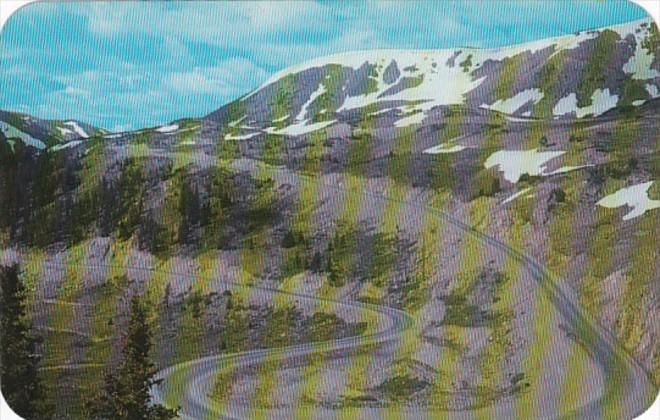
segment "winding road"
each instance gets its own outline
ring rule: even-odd
[[[610,412],[613,404],[619,418],[634,418],[650,406],[657,393],[657,389],[644,369],[618,342],[615,337],[590,316],[574,299],[571,294],[564,291],[558,279],[541,264],[523,253],[434,207],[426,207],[426,211],[483,242],[503,251],[521,265],[542,288],[564,321],[588,349],[589,357],[604,375],[614,374],[619,387],[612,387],[604,394],[595,396],[589,403],[561,415],[567,418],[601,418]],[[382,330],[371,335],[345,338],[337,340],[297,345],[283,348],[250,351],[233,354],[206,357],[171,366],[159,372],[157,376],[164,382],[152,390],[153,402],[167,404],[164,390],[173,378],[185,374],[186,387],[177,391],[181,407],[180,416],[185,419],[220,418],[231,418],[220,412],[207,399],[213,384],[212,379],[221,365],[230,363],[234,369],[273,360],[293,359],[313,354],[352,350],[362,346],[385,343],[396,340],[398,336],[413,325],[413,319],[404,312],[389,307],[353,302],[333,302],[338,305],[344,305],[375,312],[390,319]],[[393,201],[400,204],[398,200],[363,191],[363,195],[370,195],[380,200]],[[296,172],[296,176],[307,182],[320,182],[316,178]],[[345,192],[342,188],[334,184],[322,183],[323,187]],[[452,417],[460,418],[464,417],[471,418],[472,414],[453,412]],[[274,170],[286,176],[291,176],[287,169],[280,167]],[[294,294],[297,298],[318,300],[317,297]],[[556,418],[559,413],[545,413],[544,417]],[[264,289],[271,292],[284,293],[278,290]]]
[[[588,403],[560,415],[555,412],[543,413],[538,418],[604,418],[614,411],[617,418],[634,418],[650,406],[656,396],[658,390],[641,364],[623,348],[611,332],[605,329],[583,309],[558,278],[535,259],[480,231],[436,207],[425,206],[425,211],[484,243],[504,252],[524,269],[543,291],[570,330],[585,347],[593,366],[615,386],[605,387],[606,391],[590,399]],[[302,300],[323,301],[352,310],[367,311],[378,316],[380,330],[371,334],[328,341],[302,344],[281,348],[255,350],[231,354],[214,355],[185,362],[165,368],[155,375],[162,382],[151,389],[153,402],[171,406],[168,396],[174,392],[180,408],[179,416],[186,419],[235,418],[213,404],[208,397],[212,390],[215,374],[227,364],[235,369],[272,361],[284,362],[312,355],[334,352],[348,352],[362,347],[394,343],[415,324],[413,318],[405,312],[389,307],[353,301],[338,301],[265,287],[224,282],[235,287],[249,287],[251,290],[288,295]],[[273,167],[273,176],[290,177],[294,175],[298,181],[320,183],[318,178],[297,172],[292,172],[284,167]],[[123,267],[178,276],[193,276],[189,273],[171,272],[144,267]],[[361,195],[367,195],[379,200],[402,204],[399,200],[362,190]],[[451,418],[474,418],[475,411],[451,412]],[[515,407],[504,405],[497,413],[507,413],[511,419],[516,416]],[[420,411],[411,413],[410,418],[435,418],[435,414]],[[338,414],[331,409],[320,409],[318,417],[333,418]],[[339,184],[321,182],[322,186],[342,193],[346,192]],[[108,269],[109,265],[97,264],[88,266]],[[176,387],[183,376],[183,389]],[[379,415],[377,408],[370,416]]]

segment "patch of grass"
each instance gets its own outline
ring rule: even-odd
[[[382,394],[386,398],[394,401],[398,401],[410,399],[411,397],[427,388],[431,384],[428,382],[409,375],[402,375],[400,376],[395,376],[386,380],[375,388],[375,390]]]
[[[304,323],[306,333],[305,337],[307,341],[327,341],[338,337],[338,331],[346,327],[346,322],[337,315],[323,312],[316,312],[309,318]],[[367,322],[359,322],[350,326],[347,336],[355,336],[362,335],[367,329]]]
[[[592,105],[592,96],[595,90],[603,86],[606,80],[606,71],[608,63],[613,52],[616,51],[615,44],[621,38],[618,34],[611,30],[605,30],[594,41],[589,59],[582,72],[582,76],[578,85],[576,94],[577,96],[577,103],[579,107],[586,107]]]
[[[474,200],[480,197],[492,197],[496,194],[501,191],[500,178],[499,180],[498,171],[493,168],[489,169],[482,169],[477,172],[473,180],[470,199]]]

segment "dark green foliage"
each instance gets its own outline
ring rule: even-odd
[[[423,390],[430,385],[427,381],[408,375],[398,375],[386,380],[377,387],[376,390],[383,394],[387,398],[393,400],[403,400],[411,398],[412,395]]]
[[[328,280],[331,286],[340,287],[345,284],[351,272],[353,261],[354,252],[357,242],[358,231],[354,225],[348,221],[340,220],[337,223],[333,236],[329,239],[327,251],[327,260]]]
[[[292,332],[296,326],[298,320],[302,318],[300,310],[293,306],[286,306],[288,307],[274,309],[269,307],[264,319],[268,320],[267,328],[264,330],[263,343],[263,347],[267,348],[276,347],[283,347],[292,343]]]
[[[178,243],[181,244],[191,243],[194,239],[192,232],[194,228],[199,226],[201,218],[201,213],[200,194],[197,188],[190,179],[183,179],[180,184],[179,200],[178,207],[178,214],[180,218],[178,233]]]
[[[584,141],[586,137],[585,133],[581,131],[579,132],[571,133],[569,136],[569,142],[573,143],[580,142]]]
[[[311,317],[305,320],[304,324],[306,341],[327,341],[338,337],[341,330],[348,326],[344,320],[336,315],[323,312],[315,312]],[[363,334],[367,327],[367,323],[361,322],[349,326],[351,331],[347,334],[341,335],[355,336]]]
[[[469,54],[467,58],[458,65],[463,69],[463,71],[467,73],[470,69],[472,65],[472,59],[473,55],[471,54]]]
[[[117,194],[111,219],[117,221],[117,234],[120,239],[129,239],[140,224],[143,208],[144,178],[139,160],[133,159],[129,159],[123,163],[118,181],[113,187]]]
[[[309,268],[312,272],[317,273],[323,271],[325,265],[324,264],[324,260],[319,251],[316,251],[312,257],[312,258],[309,264]]]
[[[121,363],[115,371],[107,374],[104,389],[93,399],[87,403],[87,413],[89,418],[100,419],[131,419],[160,420],[176,418],[178,410],[168,409],[161,405],[152,405],[149,389],[158,383],[154,378],[156,370],[150,356],[152,344],[152,334],[148,321],[147,309],[141,297],[135,295],[131,301],[131,313],[127,331],[126,341],[122,353],[123,358]]]
[[[285,234],[282,240],[282,247],[288,249],[293,248],[298,242],[295,234],[292,230],[288,230]]]
[[[285,146],[284,142],[283,137],[274,135],[268,135],[263,143],[263,148],[261,154],[261,160],[268,163],[273,164],[281,164],[286,156],[285,155]]]
[[[307,240],[303,233],[293,230],[287,230],[282,240],[282,246],[283,250],[282,254],[283,260],[281,268],[281,274],[283,278],[291,276],[301,272],[311,267],[311,262],[312,258],[310,256],[311,250]]]
[[[481,197],[492,197],[501,190],[500,181],[496,171],[492,169],[488,170],[482,169],[475,176],[473,181],[471,198],[472,200]]]
[[[201,207],[200,224],[202,227],[202,242],[203,246],[219,247],[223,242],[223,229],[229,213],[233,205],[232,195],[234,194],[234,190],[231,180],[230,172],[225,169],[218,167],[214,167],[211,172],[207,181],[208,199],[202,203]]]
[[[561,203],[565,202],[566,200],[566,194],[563,189],[559,188],[555,188],[551,193],[551,199],[556,202]]]
[[[248,205],[244,212],[245,219],[248,223],[248,230],[254,232],[258,231],[264,227],[270,225],[277,215],[275,203],[274,187],[275,181],[270,177],[265,179],[253,179],[254,184],[250,193]]]
[[[43,387],[38,378],[37,371],[40,357],[36,352],[36,339],[32,334],[30,325],[26,317],[25,303],[26,291],[19,277],[19,269],[17,265],[6,267],[0,265],[0,312],[1,316],[0,343],[0,383],[2,387],[2,393],[8,404],[17,414],[28,419],[49,417],[51,413],[51,407],[44,403],[44,392]]]
[[[490,325],[499,318],[497,314],[481,309],[476,305],[469,302],[466,296],[454,293],[443,298],[445,305],[445,315],[441,323],[444,325],[451,325],[463,327],[477,327]]]
[[[200,291],[196,290],[190,293],[185,302],[186,307],[190,310],[193,318],[198,319],[203,315],[204,309],[206,305],[205,297],[201,293]]]
[[[631,157],[625,158],[626,157],[611,159],[606,163],[602,165],[602,167],[606,176],[618,179],[624,179],[631,175],[638,165],[638,161],[635,157]]]
[[[643,82],[638,80],[634,80],[631,75],[627,75],[622,85],[620,98],[617,105],[625,112],[630,113],[636,109],[632,103],[638,100],[646,100],[650,98],[650,96]]]
[[[364,115],[364,119],[359,123],[365,126],[365,128],[354,129],[351,138],[350,148],[346,164],[347,169],[353,173],[360,174],[360,166],[369,161],[371,152],[372,138],[369,133],[371,122],[371,117]]]
[[[657,58],[657,54],[660,49],[660,32],[657,25],[654,23],[650,23],[649,33],[646,38],[642,42],[642,47],[646,49],[650,53],[654,54]]]
[[[442,191],[448,190],[452,187],[454,179],[454,175],[452,166],[452,162],[449,155],[433,155],[429,163],[427,171],[431,188]]]
[[[247,310],[240,300],[231,295],[227,295],[227,309],[219,335],[219,347],[223,350],[230,352],[234,352],[239,351],[245,347],[248,337],[249,328],[248,327],[248,319]]]

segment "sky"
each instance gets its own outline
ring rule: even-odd
[[[293,64],[320,56],[347,51],[382,48],[434,49],[466,46],[492,48],[645,18],[644,10],[624,0],[512,0],[508,1],[470,0],[462,1],[416,1],[312,2],[99,2],[61,3],[38,2],[24,7],[11,17],[0,33],[0,108],[21,112],[48,119],[75,119],[114,131],[121,131],[163,124],[179,118],[203,116],[257,87],[273,73]]]

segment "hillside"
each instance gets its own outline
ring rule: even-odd
[[[81,405],[80,395],[100,386],[104,367],[113,366],[121,336],[116,327],[126,322],[128,297],[138,292],[147,295],[157,333],[157,364],[160,369],[206,356],[359,337],[369,345],[298,359],[197,377],[214,402],[241,417],[253,405],[275,417],[298,405],[314,410],[364,410],[365,417],[385,408],[408,410],[412,418],[428,410],[473,411],[487,418],[501,412],[526,418],[556,417],[558,412],[579,413],[595,401],[600,410],[618,410],[612,418],[628,418],[651,399],[660,382],[660,307],[657,239],[660,235],[660,41],[657,27],[647,20],[497,50],[366,51],[321,58],[280,72],[259,88],[203,118],[187,118],[127,133],[108,133],[75,121],[47,122],[25,115],[1,112],[0,161],[0,260],[21,261],[30,284],[34,323],[42,334],[51,396],[62,412]],[[610,332],[645,373],[626,376],[633,384],[652,380],[654,389],[626,393],[621,368],[555,297],[563,295]],[[366,338],[385,336],[383,325],[395,330],[396,339],[374,343]],[[272,369],[291,380],[275,393]],[[555,276],[537,276],[528,261],[536,261]],[[81,364],[86,368],[59,374],[58,366]],[[163,397],[171,404],[182,403],[178,390]],[[349,379],[339,387],[326,379],[338,374]],[[257,384],[254,399],[242,395],[252,382]],[[204,374],[184,365],[186,376]],[[184,375],[170,378],[175,391]],[[234,391],[221,384],[239,383]]]

